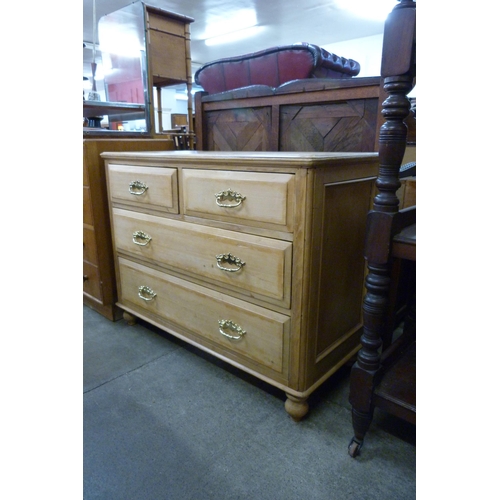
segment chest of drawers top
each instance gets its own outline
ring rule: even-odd
[[[221,168],[228,160],[233,167],[235,161],[239,162],[243,168],[248,167],[252,169],[278,168],[297,167],[311,168],[329,165],[340,162],[357,162],[361,159],[366,159],[378,157],[378,153],[369,152],[365,153],[335,152],[256,152],[192,151],[181,151],[117,152],[104,152],[100,155],[105,159],[113,158],[115,160],[121,159],[128,162],[137,160],[157,163],[164,165],[166,161],[172,162],[177,166],[186,165],[193,166],[197,160],[206,168]]]

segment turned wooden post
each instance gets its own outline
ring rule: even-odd
[[[352,369],[349,401],[352,406],[352,414],[354,433],[353,442],[361,445],[372,420],[373,410],[372,400],[373,388],[376,383],[380,367],[382,340],[391,324],[387,325],[391,282],[391,244],[393,235],[397,228],[396,217],[399,212],[399,202],[396,192],[400,186],[399,171],[405,153],[407,136],[407,127],[404,121],[410,111],[410,102],[406,96],[412,90],[415,73],[415,3],[411,0],[402,0],[394,8],[385,23],[381,75],[384,80],[384,89],[388,96],[382,105],[382,115],[385,121],[380,129],[379,142],[379,170],[376,186],[378,191],[374,199],[373,209],[368,213],[365,246],[365,258],[367,262],[368,273],[365,281],[366,293],[363,305],[363,318],[364,324],[360,350],[355,364]]]

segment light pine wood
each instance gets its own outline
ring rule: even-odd
[[[289,206],[293,200],[292,192],[294,179],[294,175],[251,172],[193,170],[185,169],[183,173],[183,190],[184,210],[186,214],[232,221],[236,220],[259,226],[263,223],[283,226],[289,231],[293,206]],[[245,196],[245,200],[239,206],[232,208],[221,208],[217,203],[216,194],[228,189]],[[221,185],[226,187],[221,190]]]
[[[163,169],[151,167],[145,167],[138,172],[133,167],[121,165],[111,165],[110,170],[109,181],[111,192],[111,196],[114,203],[121,203],[134,204],[147,206],[154,210],[165,211],[174,213],[178,213],[177,186],[177,169]],[[139,182],[145,186],[143,194],[138,194],[142,191],[132,189],[132,194],[130,188],[130,183]]]
[[[230,350],[243,360],[249,358],[284,377],[284,343],[285,333],[289,328],[290,317],[248,303],[194,284],[190,282],[120,258],[119,263],[123,302],[145,310],[149,313],[161,317],[178,325],[203,338]],[[219,332],[219,320],[230,320],[242,327],[245,333],[239,341],[228,339]],[[141,299],[137,291],[138,286],[147,285],[157,294],[154,300],[148,301]]]
[[[160,213],[149,205],[140,205],[121,196],[110,182],[111,215],[115,261],[117,266],[118,304],[130,315],[142,318],[283,390],[287,396],[285,410],[297,422],[308,413],[308,396],[354,355],[359,348],[364,273],[363,244],[366,215],[371,203],[377,166],[377,154],[295,153],[265,153],[261,154],[185,152],[178,151],[167,153],[104,153],[108,176],[114,176],[117,166],[129,168],[137,177],[156,168],[162,175],[171,176],[171,170],[177,170],[178,184],[172,183],[174,191],[178,185],[178,211]],[[237,273],[220,271],[214,256],[224,251],[238,257],[246,263]],[[228,188],[239,192],[246,197],[236,209],[216,206],[215,194]],[[223,319],[232,321],[246,331],[240,340],[226,338],[219,330],[218,322]],[[135,245],[131,234],[139,229],[153,238],[147,245]],[[149,286],[157,294],[150,301],[139,297],[139,286]]]
[[[292,250],[292,243],[288,242],[193,224],[181,221],[118,209],[113,209],[113,215],[116,247],[118,251],[155,264],[165,265],[176,270],[228,286],[248,294],[261,297],[286,308],[290,308],[290,285]],[[230,254],[245,263],[238,269],[237,265],[222,261],[218,264],[216,255]],[[133,234],[139,229],[149,238],[133,238]],[[219,266],[230,271],[221,270]]]

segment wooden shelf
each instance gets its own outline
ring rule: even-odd
[[[379,384],[374,391],[374,398],[376,406],[397,416],[411,423],[416,423],[416,341],[413,341],[405,350],[395,363],[386,370]]]
[[[87,118],[92,117],[106,115],[110,115],[132,113],[136,113],[140,112],[145,113],[145,105],[143,104],[97,101],[83,101],[83,116]]]

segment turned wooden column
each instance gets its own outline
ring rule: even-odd
[[[398,229],[399,202],[396,192],[400,186],[399,171],[405,153],[407,137],[407,127],[404,121],[410,111],[410,102],[406,95],[412,90],[415,73],[415,43],[414,36],[415,14],[415,3],[411,0],[402,0],[393,10],[386,22],[384,33],[384,41],[381,74],[384,80],[384,90],[388,95],[382,105],[382,115],[385,120],[380,129],[379,142],[379,171],[376,183],[378,191],[374,199],[373,209],[368,213],[365,246],[365,258],[367,262],[368,273],[365,281],[366,293],[363,304],[363,332],[361,338],[361,347],[351,373],[350,400],[352,411],[354,434],[353,440],[360,445],[370,425],[373,413],[372,396],[380,369],[382,340],[388,329],[393,327],[388,322],[389,299],[391,284],[391,244],[393,235]]]

